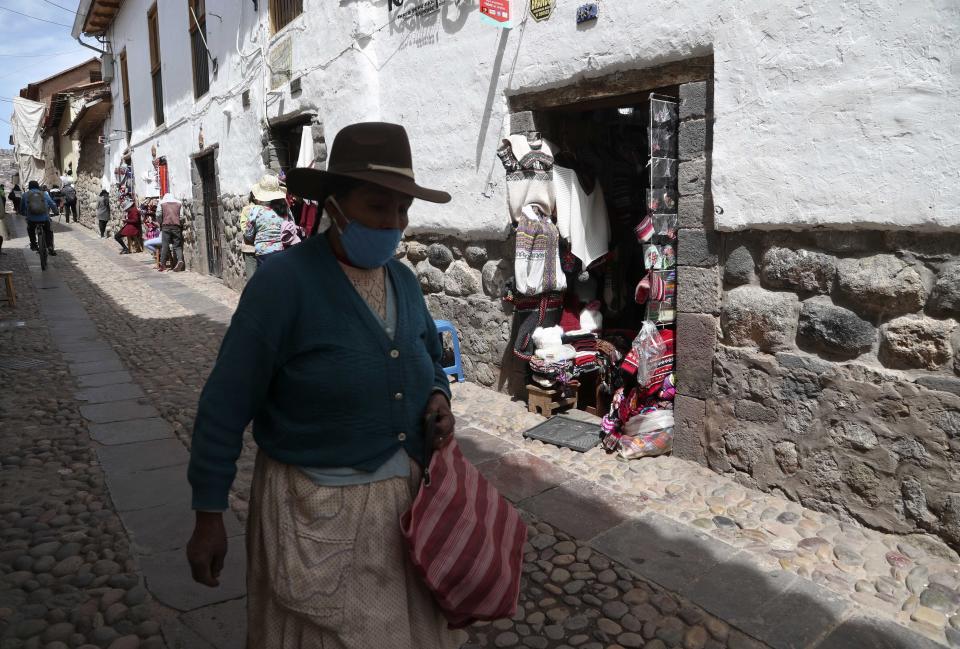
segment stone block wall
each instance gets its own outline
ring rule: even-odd
[[[937,534],[956,548],[960,548],[960,321],[960,235],[863,232],[745,233],[724,236],[723,270],[724,288],[711,392],[704,400],[702,421],[685,430],[684,454],[689,446],[715,470],[736,475],[741,482],[767,490],[777,490],[809,507],[891,532],[909,533],[921,530]]]
[[[810,508],[893,533],[930,532],[960,550],[960,342],[960,234],[863,231],[758,232],[722,233],[713,230],[714,207],[710,198],[711,136],[711,87],[707,83],[681,85],[677,346],[676,455],[699,462],[754,488],[775,491]]]
[[[449,237],[415,236],[402,241],[397,257],[415,272],[425,295],[428,307],[435,318],[450,320],[458,329],[466,379],[488,386],[515,392],[522,387],[523,378],[516,378],[517,370],[511,351],[513,320],[513,308],[501,301],[505,280],[512,275],[514,252],[513,241],[493,241],[465,242]]]
[[[221,217],[224,221],[223,274],[223,280],[229,287],[241,292],[246,282],[244,261],[241,251],[241,240],[242,234],[239,229],[239,219],[240,213],[247,202],[247,197],[225,194],[220,197],[220,207]]]
[[[78,197],[78,213],[81,223],[87,227],[97,229],[96,207],[101,189],[101,178],[104,168],[104,146],[98,142],[98,133],[94,131],[82,139],[77,169],[77,180],[75,186]]]

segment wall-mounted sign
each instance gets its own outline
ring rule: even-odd
[[[555,6],[556,0],[530,0],[530,15],[537,21],[543,21],[549,19]]]
[[[598,19],[598,3],[592,2],[594,3],[587,3],[580,6],[577,11],[576,22],[579,24]]]
[[[502,28],[510,28],[513,26],[511,18],[510,5],[510,0],[480,0],[480,13],[482,19],[495,25]]]
[[[423,1],[410,5],[396,16],[398,20],[405,20],[409,18],[421,18],[440,11],[441,0],[423,0]],[[402,5],[403,0],[388,0],[388,9],[394,4],[398,7]]]
[[[275,90],[291,81],[292,77],[293,61],[293,54],[292,39],[288,37],[278,42],[270,49],[269,56],[269,65],[271,73],[270,82],[271,90]]]

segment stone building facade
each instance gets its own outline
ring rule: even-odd
[[[105,161],[104,148],[98,141],[99,133],[94,129],[80,140],[80,153],[76,173],[76,183],[78,215],[82,224],[95,229],[97,228],[96,208],[102,188],[101,178]]]
[[[522,392],[525,383],[510,372],[514,366],[510,349],[513,333],[512,307],[501,300],[506,278],[512,276],[514,241],[465,241],[452,237],[428,236],[407,237],[400,247],[397,257],[416,273],[430,310],[435,318],[449,320],[458,328],[465,374],[471,381],[515,393]]]
[[[677,425],[674,453],[733,476],[743,484],[778,493],[814,509],[893,533],[931,532],[960,549],[960,321],[960,234],[865,230],[715,231],[710,185],[712,127],[709,84],[681,85],[680,168],[680,229],[678,246]]]
[[[419,183],[449,189],[455,200],[446,206],[419,205],[398,257],[415,270],[434,315],[457,324],[468,379],[521,395],[524,369],[512,363],[513,313],[499,296],[515,265],[504,182],[495,153],[514,116],[526,110],[522,97],[551,92],[544,108],[592,101],[601,85],[607,99],[680,85],[676,453],[762,489],[780,492],[811,507],[896,532],[929,531],[960,547],[960,480],[958,462],[957,264],[960,260],[957,169],[958,133],[940,118],[955,107],[960,88],[949,62],[955,36],[944,24],[950,2],[938,0],[907,12],[891,0],[880,0],[869,13],[827,0],[812,0],[808,16],[773,0],[732,3],[604,3],[596,23],[577,26],[574,6],[559,3],[552,20],[533,22],[518,14],[518,30],[495,30],[479,20],[476,3],[438,3],[436,13],[406,20],[372,0],[343,3],[304,0],[303,13],[274,34],[266,2],[235,13],[207,6],[225,21],[206,41],[219,66],[206,94],[196,97],[182,36],[189,23],[185,2],[159,8],[165,122],[155,116],[142,18],[153,0],[127,0],[106,22],[82,15],[85,30],[129,53],[132,132],[126,144],[108,150],[104,177],[129,152],[136,170],[149,167],[153,147],[168,159],[172,191],[184,202],[185,250],[190,268],[209,273],[207,251],[214,237],[222,252],[222,275],[228,286],[243,287],[238,220],[246,192],[266,169],[275,169],[282,155],[272,138],[312,114],[315,146],[347,124],[371,119],[404,123],[410,133]],[[194,157],[216,146],[219,219],[208,234]],[[125,129],[118,74],[111,83],[114,108],[104,130]],[[913,33],[909,45],[894,35]]]

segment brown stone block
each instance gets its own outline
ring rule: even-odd
[[[720,246],[718,233],[697,229],[680,229],[678,235],[677,264],[687,266],[710,267],[718,264],[718,253]]]
[[[716,268],[704,268],[681,266],[677,268],[677,308],[680,313],[701,313],[718,314],[720,309],[720,297],[721,285],[719,273]]]
[[[688,229],[701,229],[712,230],[714,226],[712,200],[705,200],[704,195],[689,195],[687,196],[681,196],[678,201],[678,218],[679,228]]]
[[[674,456],[694,461],[706,466],[707,460],[704,445],[706,404],[703,400],[677,394],[674,407],[674,416],[675,420],[673,452]]]
[[[706,161],[703,157],[699,159],[680,163],[678,174],[678,187],[680,196],[704,194],[707,176]]]
[[[690,161],[704,156],[706,147],[706,120],[701,119],[687,121],[680,123],[678,143],[679,159],[682,161]]]
[[[711,394],[713,379],[713,363],[717,342],[717,320],[712,315],[679,313],[677,317],[676,338],[676,361],[678,385],[678,392],[683,395],[701,398],[705,398]]]

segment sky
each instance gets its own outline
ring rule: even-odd
[[[0,38],[0,148],[9,148],[11,101],[27,84],[44,79],[96,56],[94,52],[79,45],[70,35],[79,0],[0,0],[0,23],[7,38]],[[12,12],[19,12],[36,18],[30,18]]]

